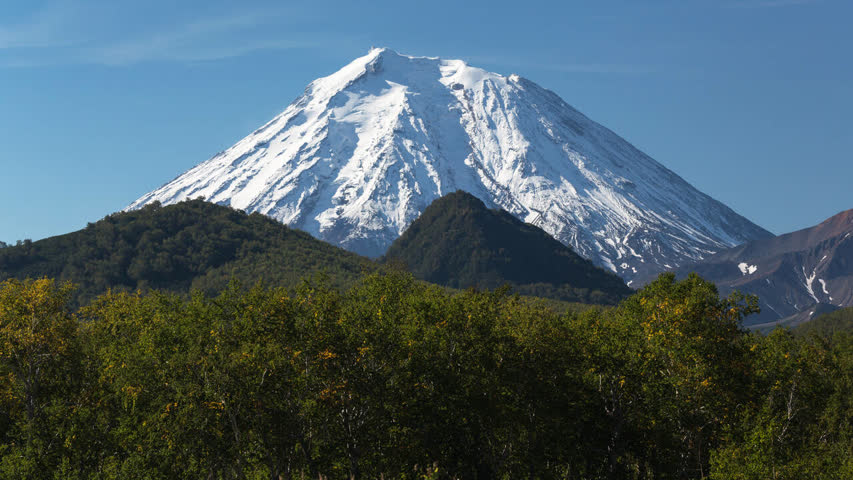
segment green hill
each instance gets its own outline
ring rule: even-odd
[[[79,285],[74,303],[83,303],[109,289],[161,289],[184,292],[196,288],[209,292],[221,290],[231,278],[253,284],[260,280],[269,285],[290,286],[313,274],[326,273],[333,286],[349,286],[366,271],[372,271],[377,267],[369,260],[316,239],[304,232],[292,229],[260,214],[249,215],[244,212],[198,200],[194,200],[164,207],[152,205],[140,210],[113,214],[79,231],[34,242],[26,241],[19,245],[0,249],[0,279],[49,277],[71,281]]]
[[[811,333],[826,337],[831,337],[838,333],[853,333],[853,307],[849,307],[840,309],[818,316],[812,320],[801,324],[792,330],[794,333],[800,335],[807,335]]]
[[[478,287],[492,289],[508,283],[519,294],[552,298],[572,302],[613,304],[632,293],[620,278],[593,265],[537,227],[524,223],[503,210],[490,210],[478,199],[463,191],[457,191],[434,201],[412,225],[391,245],[383,258],[383,262],[402,263],[417,277],[430,282],[455,288]]]

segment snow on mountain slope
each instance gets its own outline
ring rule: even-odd
[[[514,74],[507,77],[472,67],[459,60],[404,56],[387,49],[375,49],[331,75],[314,81],[282,114],[228,149],[133,203],[131,209],[156,201],[166,204],[201,196],[210,201],[250,211],[258,211],[315,236],[361,254],[378,257],[435,198],[460,189],[540,227],[587,258],[630,281],[635,277],[694,261],[720,249],[771,235],[724,205],[707,196],[609,130],[585,117],[551,92]]]
[[[768,327],[780,321],[801,322],[811,318],[807,313],[817,306],[823,309],[853,306],[853,209],[840,213],[815,226],[772,238],[753,241],[716,253],[697,263],[684,265],[674,271],[681,278],[694,271],[705,279],[715,283],[724,296],[736,290],[758,296],[762,313],[747,318],[745,323]]]

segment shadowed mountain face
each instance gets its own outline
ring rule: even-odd
[[[694,271],[704,278],[717,284],[723,294],[736,290],[758,295],[761,302],[762,313],[749,319],[751,324],[767,324],[780,320],[801,322],[808,320],[802,314],[824,311],[828,308],[812,309],[816,304],[823,304],[829,307],[843,307],[853,305],[853,210],[848,210],[832,217],[816,226],[773,238],[755,241],[722,251],[700,262],[677,269],[676,273],[681,276]]]
[[[156,201],[166,204],[198,197],[251,212],[259,212],[335,245],[376,258],[438,197],[457,190],[467,191],[492,208],[501,208],[522,221],[536,225],[580,255],[630,281],[644,275],[683,265],[744,242],[772,235],[700,191],[608,129],[583,115],[549,90],[516,75],[505,76],[469,66],[464,61],[402,55],[387,49],[374,49],[333,74],[313,81],[281,114],[227,150],[202,163],[133,203],[131,209]]]
[[[419,279],[456,288],[478,287],[485,288],[496,288],[504,284],[511,284],[516,292],[586,303],[614,303],[632,293],[619,277],[595,266],[536,226],[524,223],[505,211],[488,209],[483,202],[468,193],[457,191],[434,201],[390,247],[383,260],[403,262]]]

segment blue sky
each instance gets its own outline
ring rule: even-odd
[[[373,46],[386,46],[406,54],[461,58],[476,66],[504,74],[518,73],[555,92],[590,117],[607,126],[699,188],[776,234],[811,226],[840,211],[853,208],[853,121],[853,35],[849,26],[853,5],[849,0],[690,0],[455,2],[304,2],[49,1],[3,2],[0,6],[0,240],[37,239],[76,230],[115,211],[235,142],[285,108],[315,78],[333,72]]]

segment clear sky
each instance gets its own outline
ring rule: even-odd
[[[699,188],[775,234],[811,226],[840,211],[853,208],[853,28],[853,3],[849,0],[754,0],[498,1],[292,2],[56,0],[16,2],[0,1],[0,240],[37,239],[76,230],[117,210],[230,145],[279,113],[314,79],[331,73],[374,46],[386,46],[405,54],[467,59],[470,64],[503,74],[517,73],[550,89],[591,118],[607,126]]]

